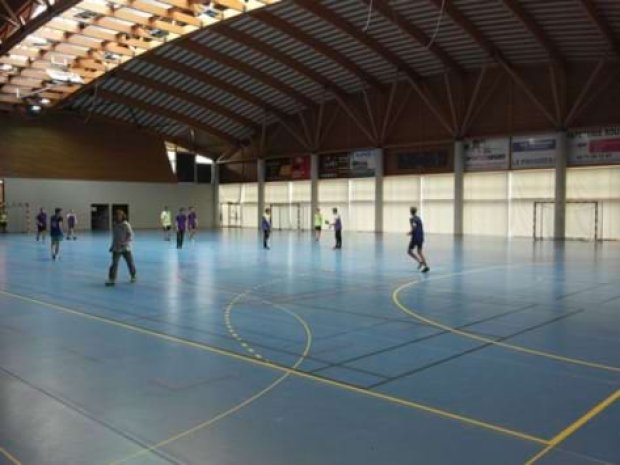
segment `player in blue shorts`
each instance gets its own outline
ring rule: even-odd
[[[418,263],[418,267],[423,273],[427,273],[430,269],[427,264],[426,259],[422,251],[423,248],[424,236],[423,224],[419,216],[417,216],[417,207],[411,207],[410,210],[411,215],[410,218],[411,231],[408,233],[411,237],[407,253]]]

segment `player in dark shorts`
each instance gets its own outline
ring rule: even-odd
[[[47,228],[47,215],[42,207],[36,217],[36,221],[37,231],[36,240],[38,241],[40,240],[45,241],[46,234]]]
[[[338,250],[342,248],[342,220],[337,208],[332,209],[333,216],[333,220],[331,226],[333,227],[335,234],[335,245],[333,248],[334,250]]]
[[[187,216],[187,223],[189,234],[189,240],[193,240],[197,230],[197,223],[198,225],[197,215],[195,211],[194,212],[194,207],[190,206],[189,208],[189,212]]]
[[[422,251],[424,239],[424,233],[422,221],[417,214],[417,207],[411,207],[410,210],[411,215],[410,220],[411,231],[407,234],[411,236],[407,253],[418,263],[418,267],[423,273],[427,273],[430,269],[427,264],[425,257]]]
[[[187,216],[185,213],[185,209],[183,206],[179,211],[179,213],[175,219],[175,225],[177,236],[177,249],[182,249],[184,240],[185,233],[187,228]]]
[[[76,240],[75,229],[77,225],[77,217],[73,210],[69,210],[69,213],[66,215],[68,231],[67,236],[67,240],[72,240],[70,239]]]
[[[63,219],[60,208],[56,208],[54,214],[50,218],[50,230],[51,248],[52,260],[56,260],[59,254],[60,242],[63,238],[63,229],[62,227]]]
[[[271,214],[270,208],[267,208],[262,218],[261,225],[261,229],[263,233],[263,249],[270,249],[269,243],[269,239],[271,231],[271,223],[270,212]]]

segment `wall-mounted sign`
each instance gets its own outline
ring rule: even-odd
[[[350,177],[350,153],[340,153],[334,154],[324,155],[320,157],[319,170],[319,176],[321,179],[338,178],[346,178]]]
[[[557,135],[538,135],[526,137],[520,136],[512,138],[511,145],[512,152],[511,161],[511,168],[516,169],[541,168],[554,168],[558,147]]]
[[[602,129],[576,132],[568,134],[568,165],[572,166],[610,164],[616,164],[620,163],[620,128],[616,127]]]
[[[376,159],[377,154],[381,153],[381,149],[370,149],[356,151],[349,153],[343,153],[324,155],[320,157],[319,172],[320,179],[339,178],[352,178],[371,177],[375,175]]]
[[[413,171],[417,172],[434,171],[448,168],[450,164],[450,154],[448,148],[441,148],[439,149],[425,149],[406,151],[400,152],[396,154],[397,160],[397,167],[399,171]]]
[[[509,166],[509,158],[510,142],[508,138],[496,138],[494,139],[471,139],[464,142],[464,150],[465,162],[464,166],[466,171],[501,170],[507,170]]]
[[[381,153],[381,149],[370,149],[366,150],[355,151],[351,154],[351,158],[350,162],[351,166],[351,177],[359,178],[362,177],[372,177],[375,175],[376,159]]]
[[[310,179],[310,156],[301,156],[301,155],[288,158],[270,159],[266,160],[265,165],[265,177],[266,181],[286,181]]]

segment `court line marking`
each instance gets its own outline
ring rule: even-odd
[[[208,427],[248,406],[273,390],[292,374],[285,372],[274,381],[267,386],[238,404],[220,413],[212,418],[197,425],[167,438],[149,447],[117,460],[113,461],[108,465],[119,465],[130,461],[138,457],[151,452],[192,434],[200,430]],[[278,309],[286,312],[298,321],[302,326],[306,335],[306,341],[303,352],[291,367],[291,369],[297,369],[303,362],[309,353],[312,346],[312,332],[306,321],[298,315],[284,307],[278,307]],[[252,291],[246,291],[245,294]]]
[[[563,430],[550,440],[549,445],[526,461],[524,465],[532,465],[556,447],[567,439],[595,417],[601,413],[607,408],[620,399],[620,390],[617,390],[606,398],[600,402],[578,419]]]
[[[470,425],[530,442],[545,445],[549,445],[549,440],[526,433],[465,416],[417,402],[404,399],[379,392],[369,390],[345,383],[288,367],[258,359],[206,344],[184,339],[164,333],[108,318],[83,312],[59,305],[20,295],[4,290],[0,290],[0,294],[16,299],[54,309],[65,313],[117,327],[164,340],[224,356],[251,364],[290,374],[295,377],[312,381],[362,395],[424,412],[465,424]]]
[[[18,460],[5,449],[0,447],[0,454],[4,455],[13,465],[22,465],[22,463]]]
[[[399,286],[392,292],[392,301],[400,310],[417,320],[426,324],[463,337],[477,341],[511,350],[562,362],[616,373],[620,373],[620,367],[617,367],[595,362],[560,355],[500,341],[463,330],[458,329],[438,321],[425,317],[409,308],[402,303],[399,296],[403,290],[410,288],[423,281],[417,279]],[[474,273],[487,270],[487,268],[479,269],[442,275],[434,278],[430,278],[424,281],[445,279],[456,276]]]

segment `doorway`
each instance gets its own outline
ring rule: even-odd
[[[110,206],[107,204],[91,204],[91,231],[110,231]]]
[[[240,228],[243,224],[242,205],[239,203],[227,202],[220,204],[220,223],[222,227]]]

